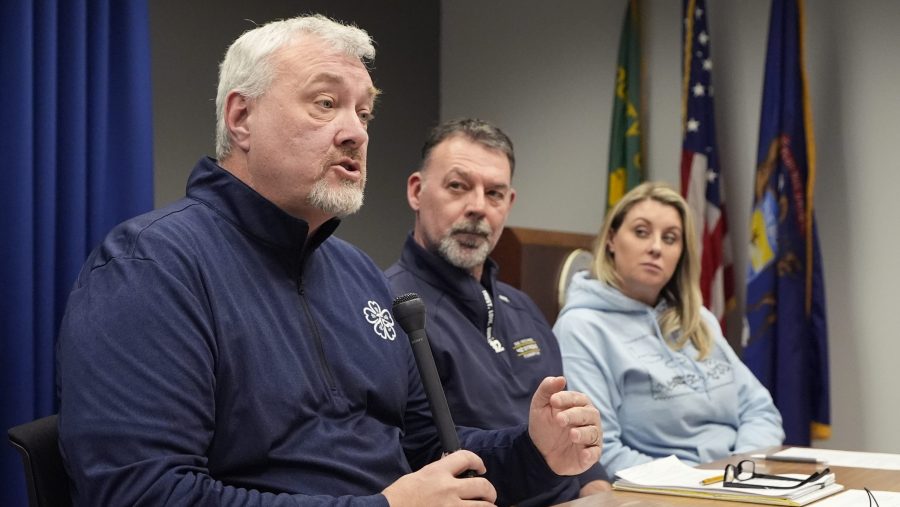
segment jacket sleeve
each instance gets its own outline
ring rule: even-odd
[[[527,424],[501,430],[484,430],[472,428],[459,428],[462,447],[478,454],[484,462],[487,472],[485,476],[497,490],[497,505],[514,505],[523,500],[543,494],[571,478],[557,475],[548,465],[529,437]]]
[[[616,379],[604,346],[604,338],[601,331],[580,315],[583,310],[573,309],[561,315],[554,326],[554,331],[560,343],[564,372],[570,389],[586,393],[600,413],[603,433],[603,446],[600,462],[610,476],[614,476],[617,471],[635,465],[652,461],[654,458],[629,447],[621,440],[621,429],[618,418],[618,411],[622,403],[622,379]]]
[[[721,347],[733,367],[738,393],[738,422],[737,435],[733,452],[738,453],[746,452],[769,446],[781,445],[785,436],[782,425],[782,418],[768,391],[737,356],[722,334],[718,323],[712,315],[703,313],[708,327],[715,333],[716,346]]]
[[[498,492],[497,505],[510,505],[545,492],[567,478],[554,474],[528,436],[527,424],[499,430],[489,430],[457,426],[461,448],[475,452],[483,461],[487,471],[485,475]],[[404,418],[404,430],[402,442],[413,472],[440,458],[442,450],[433,419],[415,362],[410,351],[409,374],[409,397]]]
[[[70,297],[59,338],[60,445],[76,505],[289,506],[322,505],[388,505],[382,494],[365,497],[331,497],[278,494],[231,486],[210,476],[205,452],[214,437],[217,351],[206,301],[152,260],[119,258],[99,266],[83,276]]]
[[[532,299],[523,294],[522,302],[527,308],[527,315],[535,321],[535,327],[543,332],[542,337],[546,339],[546,344],[549,350],[547,352],[557,357],[561,367],[561,353],[558,340],[542,312],[537,306]],[[580,488],[593,481],[600,480],[609,482],[610,478],[602,464],[599,462],[578,476],[577,479]],[[573,389],[570,382],[568,389]],[[560,370],[558,374],[564,374]]]
[[[578,476],[579,486],[583,487],[589,483],[598,480],[610,482],[611,480],[602,464],[599,462]]]

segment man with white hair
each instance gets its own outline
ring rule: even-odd
[[[362,251],[332,236],[342,217],[360,209],[366,173],[367,131],[377,93],[365,65],[375,51],[366,32],[314,15],[270,23],[243,34],[229,49],[221,66],[218,96],[217,159],[201,158],[188,179],[187,195],[179,202],[119,224],[89,257],[70,296],[59,339],[60,446],[77,505],[439,505],[478,500],[473,504],[512,503],[562,479],[557,474],[578,474],[599,458],[599,415],[583,394],[565,391],[562,377],[546,378],[534,395],[529,425],[491,432],[460,428],[463,449],[440,460],[441,449],[408,341],[390,315],[391,293],[381,272]],[[484,477],[456,477],[471,469]],[[508,474],[529,480],[508,481]]]

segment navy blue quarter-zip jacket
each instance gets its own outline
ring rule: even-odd
[[[332,235],[339,221],[328,222],[307,239],[307,224],[286,214],[208,158],[200,160],[190,177],[185,199],[125,222],[113,230],[88,259],[71,293],[59,338],[60,444],[77,505],[387,505],[381,491],[402,475],[439,457],[440,448],[407,339],[390,315],[391,294],[383,275],[363,252]],[[538,490],[557,481],[529,439],[524,426],[492,432],[461,429],[463,446],[481,454],[489,471],[516,470],[538,483]],[[521,499],[504,478],[489,476],[506,504]]]

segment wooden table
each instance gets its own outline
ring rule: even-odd
[[[836,467],[835,466],[756,460],[756,472],[774,474],[793,473],[810,474],[827,466],[835,473],[837,483],[841,484],[847,489],[861,489],[865,486],[871,490],[893,491],[900,492],[900,471],[862,468]],[[654,507],[681,506],[695,505],[703,507],[750,505],[724,501],[631,492],[614,491],[598,494],[558,505],[562,507],[635,507],[641,506]],[[783,448],[783,446],[755,451],[751,453],[738,455],[699,466],[699,468],[722,471],[727,463],[735,464],[744,459],[749,459],[750,454],[774,453]]]

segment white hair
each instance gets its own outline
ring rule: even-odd
[[[271,22],[243,33],[228,49],[220,66],[216,103],[217,124],[216,129],[216,157],[221,160],[231,151],[231,141],[225,120],[225,99],[230,92],[235,91],[248,98],[258,98],[268,90],[276,71],[270,55],[306,34],[317,37],[338,51],[366,62],[374,59],[375,51],[372,39],[367,32],[355,26],[343,24],[321,15],[312,15]]]

